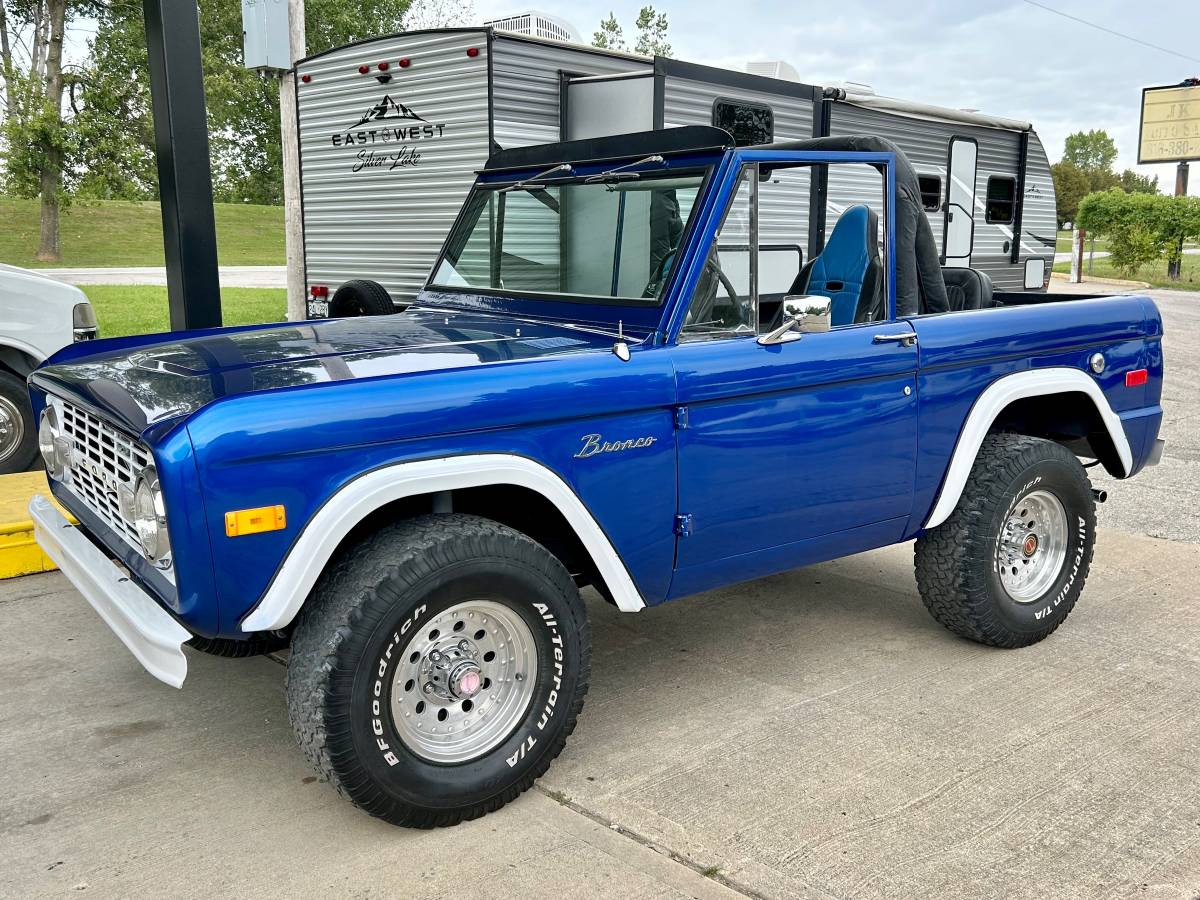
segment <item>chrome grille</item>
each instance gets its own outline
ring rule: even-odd
[[[136,549],[142,550],[128,505],[138,473],[153,461],[145,447],[116,430],[111,425],[66,401],[60,401],[62,430],[71,440],[72,450],[66,485],[95,514]],[[120,494],[127,496],[126,509],[120,502]]]

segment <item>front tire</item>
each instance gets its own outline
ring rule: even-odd
[[[1014,434],[994,434],[985,438],[956,509],[946,521],[917,539],[915,553],[917,583],[924,603],[935,619],[957,635],[991,646],[1014,648],[1035,644],[1056,630],[1071,612],[1083,588],[1095,547],[1095,507],[1089,480],[1079,460],[1063,446],[1047,440]]]
[[[579,591],[563,565],[543,547],[522,534],[489,520],[463,514],[418,517],[379,531],[342,556],[320,580],[303,611],[294,634],[287,681],[289,716],[299,743],[313,765],[344,796],[369,813],[397,825],[423,828],[450,825],[494,811],[530,787],[562,750],[583,704],[590,668],[590,632]]]
[[[37,426],[34,421],[27,388],[24,381],[8,372],[0,372],[0,475],[27,471],[31,467],[38,455]]]

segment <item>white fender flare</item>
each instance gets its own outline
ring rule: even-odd
[[[1079,392],[1090,396],[1117,450],[1124,476],[1132,471],[1132,452],[1119,417],[1114,411],[1095,380],[1081,370],[1061,367],[1023,371],[1002,377],[987,387],[976,401],[969,414],[955,447],[939,497],[923,528],[929,529],[941,524],[949,517],[958,503],[982,442],[1001,411],[1012,402],[1024,398],[1054,394]]]
[[[606,535],[573,490],[555,472],[528,458],[505,454],[476,454],[399,463],[373,470],[348,483],[328,499],[306,525],[281,564],[261,601],[240,624],[244,633],[283,629],[294,619],[342,538],[368,514],[390,502],[413,495],[500,484],[526,487],[544,496],[562,513],[591,556],[620,610],[628,612],[638,611],[646,606],[630,575]]]

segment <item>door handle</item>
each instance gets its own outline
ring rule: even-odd
[[[904,347],[911,347],[916,345],[918,340],[917,335],[911,331],[907,333],[885,334],[877,334],[873,336],[873,343],[877,344],[890,343],[892,342],[897,343]]]

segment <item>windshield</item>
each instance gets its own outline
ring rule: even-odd
[[[652,301],[658,301],[703,180],[703,173],[615,177],[602,181],[577,181],[476,188],[468,200],[466,209],[450,237],[445,254],[429,283],[430,287]]]

